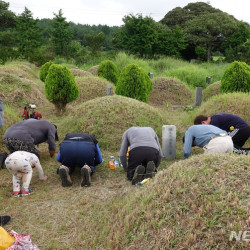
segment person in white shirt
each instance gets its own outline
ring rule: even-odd
[[[6,158],[5,163],[6,167],[11,174],[12,172],[13,178],[13,191],[12,195],[15,197],[24,196],[31,194],[33,192],[29,187],[31,180],[33,171],[32,168],[36,168],[38,172],[40,181],[41,180],[47,180],[47,176],[45,176],[42,167],[38,158],[35,154],[29,152],[23,151],[15,151]],[[22,189],[20,184],[22,179]]]

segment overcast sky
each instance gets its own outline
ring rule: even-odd
[[[213,0],[207,1],[199,0],[201,1],[189,0],[8,0],[3,0],[10,3],[9,8],[12,11],[16,14],[21,14],[26,6],[33,14],[33,18],[48,18],[52,19],[54,17],[53,13],[58,14],[59,9],[62,9],[63,15],[69,23],[70,21],[81,24],[97,25],[99,24],[111,26],[119,26],[123,25],[122,19],[125,15],[132,14],[141,14],[144,16],[150,16],[156,21],[160,20],[170,11],[176,7],[183,7],[192,2],[204,2],[209,3],[212,7],[217,8],[233,16],[237,19],[250,23],[250,16],[249,12],[250,8],[250,0]]]

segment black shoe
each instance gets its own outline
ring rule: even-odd
[[[0,170],[2,167],[2,170],[5,166],[4,162],[5,164],[5,161],[6,157],[7,159],[8,154],[5,152],[1,153],[0,154]]]
[[[88,169],[84,167],[82,167],[81,170],[81,185],[82,187],[86,187],[90,186],[90,177]]]
[[[72,182],[69,180],[68,175],[66,171],[66,169],[62,168],[60,168],[59,171],[58,171],[62,182],[62,186],[65,187],[72,186]]]
[[[149,161],[147,164],[145,178],[153,178],[155,176],[156,170],[155,163],[153,161]]]
[[[0,216],[0,226],[3,226],[7,224],[11,219],[11,217],[9,216]]]
[[[132,181],[132,185],[136,185],[137,183],[142,181],[144,179],[145,171],[145,167],[141,165],[138,165],[135,171]]]

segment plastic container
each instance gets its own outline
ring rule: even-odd
[[[115,158],[114,157],[114,162],[115,168],[119,168],[119,163],[117,159]]]
[[[110,159],[108,163],[110,169],[112,170],[116,169],[115,168],[114,156],[110,156]]]

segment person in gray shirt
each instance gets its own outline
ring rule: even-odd
[[[128,180],[132,180],[132,184],[134,185],[141,181],[145,178],[151,178],[155,175],[156,169],[160,164],[162,157],[162,152],[157,134],[155,132],[151,127],[132,127],[127,130],[123,133],[120,154],[120,159],[125,171],[127,171],[127,176]],[[127,162],[127,152],[129,148],[128,165]]]
[[[57,127],[53,124],[47,120],[27,119],[29,120],[24,120],[13,125],[6,130],[4,136],[4,142],[8,150],[12,153],[16,151],[21,151],[19,150],[25,151],[36,154],[39,158],[40,157],[39,153],[35,146],[39,144],[47,141],[48,145],[48,149],[51,157],[55,154],[56,145],[55,141],[59,140],[58,139],[57,131]]]

